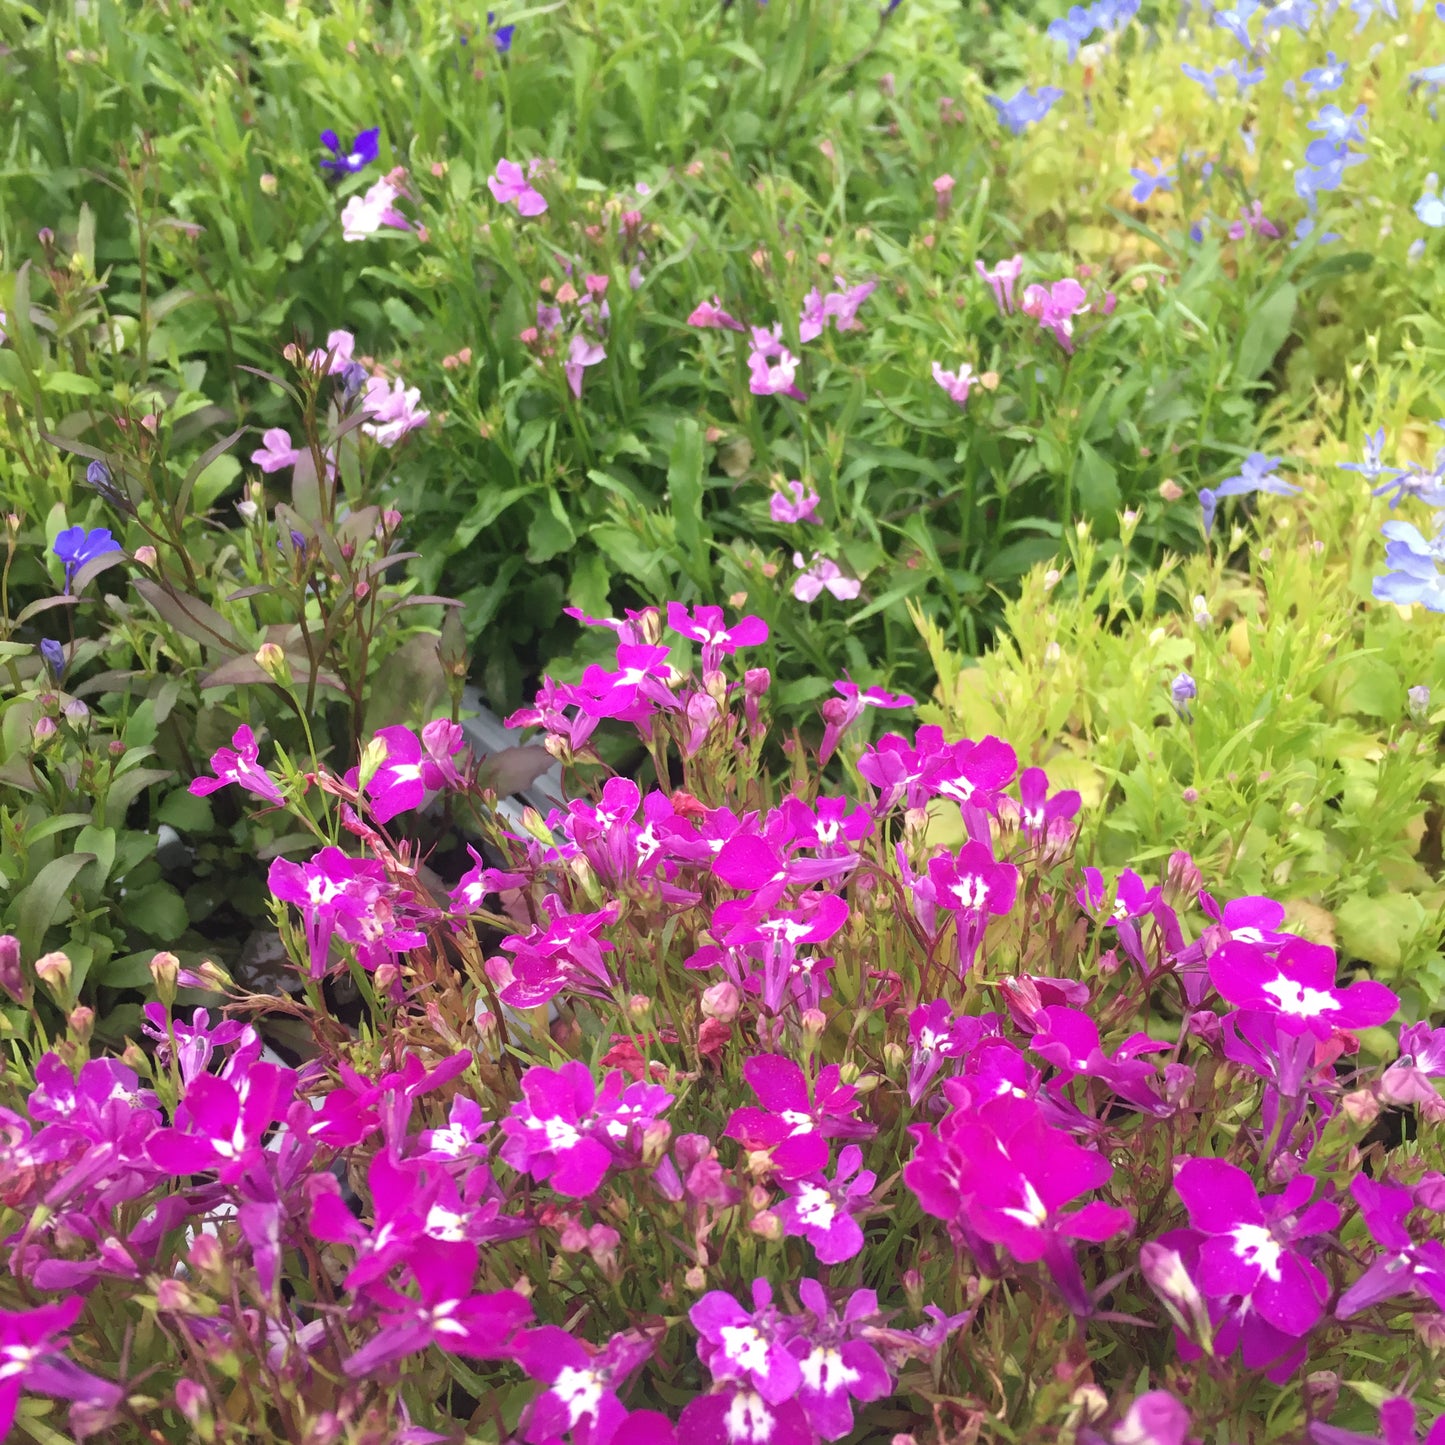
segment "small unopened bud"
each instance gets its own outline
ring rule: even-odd
[[[1075,1388],[1070,1396],[1070,1405],[1077,1409],[1084,1420],[1091,1422],[1101,1419],[1107,1412],[1109,1407],[1108,1396],[1101,1387],[1092,1383],[1084,1383]]]
[[[885,1066],[891,1074],[899,1073],[903,1070],[910,1056],[910,1051],[903,1045],[897,1042],[891,1042],[884,1045],[883,1056]]]
[[[0,987],[11,999],[27,1007],[32,997],[32,990],[24,974],[19,940],[12,935],[0,935]]]
[[[1341,1384],[1340,1376],[1334,1371],[1323,1370],[1313,1372],[1306,1377],[1303,1389],[1304,1400],[1310,1415],[1327,1420],[1335,1408],[1339,1396]]]
[[[358,765],[358,791],[364,791],[369,785],[385,762],[388,755],[388,746],[385,739],[379,736],[373,738],[362,751]]]
[[[258,182],[259,187],[263,194],[270,196],[277,193],[279,184],[277,175],[267,172],[261,175]]]
[[[197,1298],[184,1282],[174,1278],[159,1280],[154,1290],[158,1309],[173,1313],[196,1313],[198,1303]]]
[[[394,962],[386,961],[377,966],[373,976],[374,989],[378,995],[384,997],[389,995],[401,979],[401,971]]]
[[[150,961],[149,968],[156,990],[157,996],[161,1003],[169,1007],[175,1001],[180,966],[179,959],[172,953],[163,951],[156,953]]]
[[[57,725],[54,718],[49,716],[41,716],[36,722],[32,730],[32,742],[37,747],[43,747],[53,739],[57,732]]]
[[[63,951],[54,951],[43,956],[35,963],[35,971],[37,976],[57,1001],[68,1002],[72,968],[70,958]]]
[[[70,1033],[79,1044],[88,1044],[93,1033],[94,1021],[94,1011],[90,1007],[82,1005],[74,1008],[66,1018]]]
[[[826,1015],[820,1009],[810,1008],[803,1011],[800,1017],[800,1023],[806,1038],[815,1041],[826,1031],[828,1022]]]
[[[749,1224],[750,1231],[761,1238],[771,1241],[776,1241],[782,1238],[783,1230],[782,1219],[772,1210],[764,1210],[754,1215]]]
[[[643,994],[635,994],[630,997],[628,1003],[629,1014],[636,1019],[643,1019],[652,1011],[653,1001],[650,996]]]
[[[269,642],[261,644],[254,657],[256,663],[266,675],[282,686],[288,686],[292,681],[292,672],[284,652],[278,644]]]
[[[1445,1349],[1445,1314],[1435,1313],[1422,1313],[1414,1316],[1412,1322],[1417,1337],[1425,1347],[1435,1353]]]
[[[741,996],[736,986],[729,981],[725,980],[712,985],[703,992],[700,1003],[701,1011],[705,1017],[715,1018],[727,1023],[736,1017],[741,1007]]]
[[[1365,1128],[1372,1124],[1380,1113],[1380,1103],[1373,1093],[1366,1088],[1346,1093],[1341,1101],[1341,1110],[1356,1127]]]
[[[684,1287],[694,1292],[703,1290],[706,1286],[707,1281],[705,1271],[701,1267],[695,1266],[686,1271],[683,1278]]]
[[[1044,575],[1043,583],[1045,591],[1050,591],[1057,586],[1061,579],[1062,575],[1061,571],[1057,568],[1049,568]]]
[[[1422,725],[1428,720],[1430,707],[1431,692],[1429,686],[1417,685],[1410,688],[1407,693],[1407,706],[1410,719],[1418,725]]]
[[[157,561],[157,553],[154,547],[148,544],[138,547],[133,555],[136,563],[148,568],[154,568]]]
[[[182,969],[178,976],[178,982],[183,987],[192,987],[214,992],[226,992],[234,989],[234,982],[227,971],[211,959],[205,959],[195,970]]]

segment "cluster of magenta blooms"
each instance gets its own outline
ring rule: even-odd
[[[302,973],[319,980],[357,961],[395,1011],[388,1066],[362,1073],[341,1055],[287,1068],[243,1019],[146,1006],[151,1058],[39,1059],[25,1111],[3,1111],[0,1196],[23,1224],[5,1242],[6,1264],[36,1307],[0,1315],[0,1416],[8,1423],[22,1388],[69,1399],[77,1437],[111,1425],[135,1385],[70,1361],[67,1334],[109,1286],[146,1294],[188,1355],[165,1403],[195,1423],[218,1407],[204,1364],[240,1351],[292,1397],[322,1375],[363,1394],[433,1349],[535,1384],[514,1431],[528,1445],[676,1442],[788,1445],[849,1438],[862,1410],[978,1349],[970,1334],[1012,1288],[1052,1301],[1082,1330],[1122,1323],[1112,1291],[1136,1270],[1175,1336],[1176,1362],[1302,1380],[1316,1346],[1358,1322],[1372,1330],[1404,1308],[1445,1331],[1445,1178],[1408,1153],[1367,1175],[1348,1131],[1390,1107],[1444,1117],[1445,1029],[1405,1026],[1388,1068],[1361,1064],[1357,1033],[1390,1021],[1399,1000],[1368,978],[1340,984],[1334,952],[1288,932],[1282,907],[1258,896],[1216,903],[1186,855],[1175,854],[1161,885],[1087,869],[1065,884],[1080,804],[996,738],[948,742],[936,726],[843,748],[867,709],[905,709],[913,700],[840,680],[824,711],[818,770],[774,802],[702,802],[708,780],[754,776],[767,732],[765,670],[727,678],[736,653],[767,638],[763,622],[676,604],[615,620],[616,666],[592,665],[574,685],[549,681],[524,715],[569,764],[585,760],[598,725],[629,724],[664,771],[674,745],[693,788],[644,789],[623,776],[513,836],[501,868],[480,857],[445,900],[428,898],[395,821],[468,780],[460,732],[450,721],[381,731],[362,773],[272,776],[244,727],[193,791],[233,785],[268,808],[311,785],[337,799],[350,846],[272,865],[272,889],[304,925]],[[471,1034],[421,1056],[402,1042],[405,1024],[436,1019],[437,938],[502,905],[515,920],[472,1003]],[[654,1223],[682,1248],[687,1274],[655,1287],[651,1308],[604,1332],[549,1298],[547,1257],[589,1259],[604,1281],[656,1275]],[[525,1007],[598,1020],[597,1062],[553,1056],[499,1085],[497,1042]],[[1184,1445],[1192,1422],[1179,1392],[1125,1388],[1078,1438],[1113,1445]],[[938,1237],[928,1300],[920,1271],[868,1255],[906,1195]],[[1385,1400],[1379,1438],[1310,1420],[1315,1445],[1415,1440],[1415,1404],[1402,1392]],[[1092,953],[1054,938],[1050,974],[1024,966],[1020,928],[1093,933]],[[660,1362],[697,1392],[677,1413],[634,1406]],[[922,822],[939,806],[961,814],[968,841],[929,849]],[[817,792],[822,765],[851,751],[855,797]],[[776,1246],[750,1280],[726,1269],[741,1241]],[[343,1438],[341,1405],[310,1420],[314,1440]],[[452,1439],[409,1421],[402,1393],[396,1441]],[[309,1267],[323,1247],[342,1263],[326,1277]],[[1168,1139],[1161,1178],[1142,1167]],[[1146,1032],[1145,1011],[1175,1026]]]

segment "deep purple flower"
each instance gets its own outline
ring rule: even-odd
[[[52,545],[52,553],[64,564],[65,592],[69,593],[77,573],[82,567],[98,558],[121,550],[121,545],[106,528],[86,529],[78,525],[63,529],[56,537]]]
[[[500,54],[507,54],[512,46],[515,29],[515,25],[496,25],[494,12],[488,10],[486,20],[487,27],[492,38],[496,51]]]
[[[357,133],[349,147],[344,147],[336,132],[329,128],[322,131],[320,137],[322,145],[332,153],[331,157],[321,161],[321,167],[336,174],[357,173],[377,159],[379,148],[379,128],[373,127]]]

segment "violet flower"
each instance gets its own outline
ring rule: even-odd
[[[99,558],[122,550],[121,545],[106,528],[87,529],[77,525],[59,531],[50,550],[64,565],[65,593],[69,594],[78,571],[89,563]]]
[[[628,1417],[618,1393],[653,1354],[653,1344],[636,1332],[625,1330],[613,1335],[600,1350],[592,1351],[565,1330],[546,1324],[521,1335],[513,1347],[515,1358],[529,1377],[547,1386],[524,1411],[520,1438],[532,1445],[550,1445],[569,1431],[574,1445],[627,1445],[632,1435],[618,1436]]]
[[[988,101],[995,109],[1002,124],[1016,136],[1020,135],[1031,125],[1043,120],[1048,114],[1055,102],[1063,96],[1063,89],[1051,86],[1044,86],[1034,93],[1023,87],[1007,102],[997,95],[991,94],[987,96]]]
[[[752,347],[748,359],[750,374],[750,391],[756,395],[786,395],[798,401],[807,401],[807,396],[795,385],[796,372],[800,362],[784,345],[781,338],[781,323],[771,329],[756,327],[751,328]]]
[[[867,1403],[885,1398],[893,1391],[893,1380],[881,1354],[867,1338],[867,1327],[881,1317],[876,1294],[869,1288],[853,1290],[840,1315],[830,1304],[826,1292],[816,1279],[804,1278],[798,1282],[798,1295],[808,1314],[794,1324],[788,1347],[798,1361],[803,1383],[798,1398],[809,1423],[825,1441],[840,1440],[854,1431],[853,1402]]]
[[[361,409],[370,419],[362,424],[361,430],[383,447],[390,448],[409,432],[424,425],[431,413],[419,406],[420,392],[418,388],[407,388],[401,378],[396,378],[389,384],[385,378],[373,376],[368,379]]]
[[[85,1307],[85,1300],[76,1294],[67,1299],[26,1311],[0,1311],[0,1437],[8,1437],[22,1390],[68,1399],[101,1411],[113,1410],[125,1399],[125,1390],[80,1368],[62,1354],[68,1343],[63,1333],[75,1323]]]
[[[1085,290],[1075,278],[1066,277],[1046,287],[1035,283],[1025,288],[1021,308],[1024,313],[1033,317],[1038,321],[1040,328],[1051,333],[1067,353],[1072,353],[1074,348],[1072,343],[1074,316],[1088,309]]]
[[[322,145],[332,153],[330,158],[321,160],[321,167],[337,175],[359,172],[377,159],[379,148],[379,127],[374,127],[358,132],[348,148],[343,145],[336,132],[329,128],[322,131],[320,137]]]

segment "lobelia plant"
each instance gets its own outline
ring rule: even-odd
[[[275,858],[269,874],[295,991],[267,996],[157,954],[145,1046],[92,1058],[79,1014],[54,1037],[11,1040],[0,1184],[6,1219],[6,1359],[42,1361],[0,1399],[40,1439],[61,1399],[72,1438],[478,1441],[810,1445],[817,1440],[1278,1441],[1396,1440],[1440,1410],[1434,1366],[1445,1316],[1444,1173],[1432,1123],[1444,1113],[1445,1029],[1387,1029],[1400,1001],[1384,984],[1341,975],[1334,951],[1293,933],[1268,897],[1215,898],[1187,853],[1171,855],[1159,879],[1074,864],[1078,802],[996,737],[950,743],[931,725],[859,746],[866,709],[909,705],[842,679],[826,711],[832,771],[795,735],[779,773],[768,764],[770,678],[738,655],[766,641],[761,620],[679,605],[592,623],[613,635],[616,662],[546,686],[518,721],[538,727],[575,786],[567,808],[510,823],[449,722],[377,732],[344,776],[320,760],[303,772],[240,733],[192,789],[284,808],[321,846],[305,861]],[[409,827],[434,793],[474,820],[482,845],[450,890],[425,873]],[[608,775],[598,747],[618,727],[636,733],[657,783]],[[0,987],[25,1008],[33,960],[10,938],[0,944]],[[352,1027],[328,1010],[322,988],[349,974],[365,1003]],[[294,1066],[268,1053],[259,1032],[281,1015],[305,1043]],[[930,843],[927,814],[946,807],[960,820],[962,845]],[[178,986],[205,987],[222,1014],[177,1006]]]

